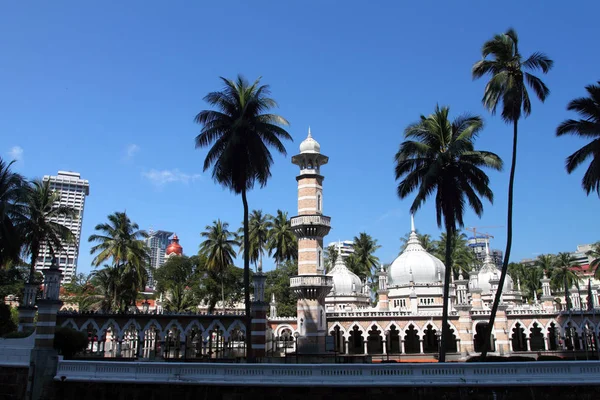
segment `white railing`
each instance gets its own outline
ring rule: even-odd
[[[305,385],[322,386],[483,386],[564,385],[597,385],[600,381],[600,361],[528,362],[423,364],[419,363],[377,364],[209,364],[128,362],[70,361],[60,360],[55,380],[109,382],[204,384],[213,385],[296,386]]]
[[[324,225],[330,227],[331,218],[327,216],[317,215],[309,215],[305,216],[298,216],[290,218],[290,223],[291,227],[295,227],[301,225],[308,225],[313,224]]]
[[[290,279],[290,287],[316,286],[332,286],[332,277],[324,275],[308,275],[304,276],[300,275],[301,276],[295,276]]]
[[[30,362],[31,352],[34,346],[35,340],[35,335],[33,332],[30,336],[23,338],[7,338],[9,339],[0,338],[0,366],[28,366]]]

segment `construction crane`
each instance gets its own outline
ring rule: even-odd
[[[477,237],[477,231],[480,229],[487,229],[498,228],[502,228],[505,226],[481,226],[477,227],[469,227],[465,228],[466,231],[473,232],[473,235],[476,240]],[[488,238],[493,238],[493,236],[489,234],[481,232],[480,233],[481,235],[485,235]]]

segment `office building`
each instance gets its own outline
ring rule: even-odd
[[[152,289],[154,289],[155,285],[152,274],[152,270],[158,268],[164,264],[167,246],[171,243],[169,239],[173,234],[173,232],[163,231],[161,230],[155,231],[151,228],[148,232],[149,237],[146,239],[146,243],[149,249],[150,257],[150,264],[149,277],[147,286]]]

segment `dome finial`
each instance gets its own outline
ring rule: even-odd
[[[310,125],[308,128],[308,136],[307,136],[308,138],[312,138]]]
[[[415,230],[414,215],[415,214],[411,213],[411,232],[415,232]]]

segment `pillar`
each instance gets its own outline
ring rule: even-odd
[[[267,312],[269,308],[269,304],[265,300],[264,293],[266,276],[262,271],[262,264],[259,264],[258,272],[253,276],[254,290],[254,300],[251,306],[251,325],[250,329],[253,357],[265,357],[266,351]]]
[[[18,331],[21,332],[34,331],[34,324],[36,309],[35,305],[35,301],[38,289],[38,285],[27,283],[24,288],[24,293],[23,297],[20,302],[18,309]]]

